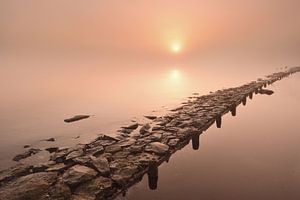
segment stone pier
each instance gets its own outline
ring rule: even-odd
[[[228,112],[235,116],[237,106],[242,103],[246,106],[247,98],[253,99],[253,94],[272,94],[266,91],[259,93],[264,87],[292,74],[300,71],[300,67],[295,67],[285,71],[272,74],[263,79],[251,82],[238,87],[219,90],[208,95],[196,96],[164,116],[147,116],[150,122],[145,124],[135,123],[121,128],[116,136],[101,135],[87,144],[79,144],[72,148],[53,148],[49,162],[36,165],[19,164],[14,167],[0,172],[0,199],[15,200],[88,200],[113,199],[119,195],[126,193],[127,189],[141,180],[143,175],[148,174],[149,189],[156,189],[158,182],[158,167],[164,162],[169,160],[170,156],[188,144],[191,139],[193,149],[199,149],[199,136],[214,123],[221,128],[222,116]]]

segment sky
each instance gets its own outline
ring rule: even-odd
[[[213,0],[209,1],[195,0],[154,0],[150,1],[140,0],[111,0],[107,1],[99,0],[88,0],[84,1],[70,0],[55,1],[51,0],[0,0],[0,50],[4,51],[13,50],[24,52],[30,51],[59,53],[63,52],[84,54],[119,55],[126,57],[139,57],[155,59],[164,59],[175,55],[183,59],[198,57],[223,56],[228,54],[238,56],[261,56],[279,59],[288,60],[295,63],[299,62],[300,48],[300,0]]]

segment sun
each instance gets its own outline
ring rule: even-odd
[[[171,51],[174,53],[179,53],[181,51],[182,47],[180,43],[176,42],[175,42],[171,44]]]

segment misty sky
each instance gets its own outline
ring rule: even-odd
[[[179,56],[186,57],[209,56],[225,54],[230,52],[234,55],[256,55],[267,56],[276,58],[280,57],[295,62],[299,62],[300,48],[300,0],[214,0],[210,1],[192,0],[155,0],[151,1],[139,0],[111,0],[107,1],[99,0],[63,0],[59,1],[47,0],[0,0],[0,47],[2,51],[11,50],[29,51],[72,52],[114,54],[120,54],[128,56],[139,56],[159,58],[171,55],[170,47],[175,41],[181,44],[182,50]]]

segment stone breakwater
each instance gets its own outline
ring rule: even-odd
[[[144,174],[148,174],[149,185],[150,189],[155,189],[157,185],[158,173],[158,166],[169,159],[172,154],[183,147],[192,139],[194,149],[199,148],[199,135],[215,123],[218,128],[221,128],[222,116],[228,112],[235,116],[236,114],[236,107],[240,104],[246,105],[248,96],[251,100],[254,94],[272,94],[272,91],[262,88],[292,74],[300,71],[300,67],[295,67],[285,71],[273,74],[241,86],[217,91],[208,95],[194,97],[166,115],[161,117],[153,116],[144,116],[151,121],[146,124],[134,123],[125,127],[121,127],[117,135],[113,136],[101,135],[88,144],[79,144],[72,148],[53,148],[49,162],[36,165],[19,164],[14,167],[0,172],[0,199],[15,200],[68,200],[85,200],[112,199],[124,192],[131,186],[141,180]]]

